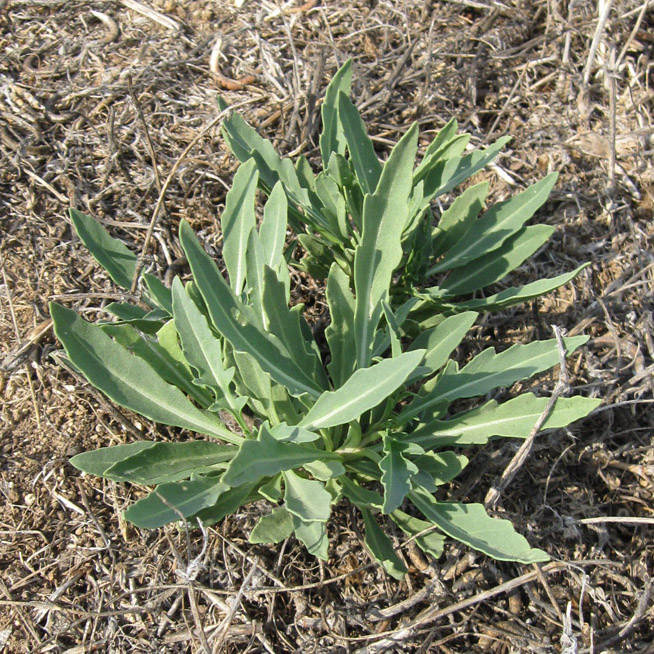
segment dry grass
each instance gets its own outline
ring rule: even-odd
[[[653,209],[654,205],[652,57],[654,6],[641,0],[613,1],[603,24],[592,1],[514,0],[504,3],[467,0],[274,1],[165,0],[0,0],[0,344],[1,381],[0,542],[0,652],[353,652],[641,652],[654,652],[654,614],[652,598],[654,475]],[[558,227],[550,246],[519,272],[525,281],[557,274],[588,260],[592,266],[572,285],[538,302],[486,319],[479,338],[500,344],[551,336],[551,325],[592,335],[587,348],[568,363],[571,381],[585,393],[606,399],[599,412],[579,425],[537,438],[531,457],[501,496],[495,513],[511,518],[532,543],[549,551],[557,562],[542,568],[501,564],[452,546],[442,561],[425,561],[409,547],[400,548],[412,571],[401,584],[385,577],[366,555],[355,516],[341,507],[332,526],[330,563],[318,564],[292,540],[279,547],[250,546],[246,541],[258,507],[231,517],[204,535],[177,527],[146,533],[124,523],[119,512],[140,490],[81,476],[66,461],[75,452],[141,437],[176,438],[174,431],[145,424],[109,404],[50,358],[55,348],[46,303],[54,297],[91,317],[117,293],[73,235],[65,212],[70,204],[97,217],[135,250],[142,250],[156,205],[160,205],[145,265],[163,276],[175,272],[180,251],[174,235],[180,219],[186,217],[209,245],[220,246],[216,223],[235,165],[219,136],[216,95],[221,92],[282,149],[315,157],[320,97],[330,76],[348,56],[355,59],[354,94],[382,153],[416,119],[426,140],[453,115],[478,146],[508,132],[514,139],[507,152],[490,174],[494,197],[501,198],[556,169],[562,176],[540,219]],[[479,502],[515,453],[511,444],[480,452],[451,496]],[[550,392],[553,380],[545,378],[541,390]]]

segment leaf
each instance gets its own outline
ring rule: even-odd
[[[346,94],[341,91],[338,95],[338,114],[340,125],[342,126],[350,156],[358,181],[364,193],[373,193],[377,186],[382,171],[382,167],[375,153],[372,141],[368,136],[363,122],[357,109]]]
[[[393,273],[402,260],[401,234],[409,217],[409,196],[411,189],[411,173],[417,147],[418,130],[415,122],[392,151],[383,168],[376,194],[365,196],[363,212],[363,232],[360,243],[356,249],[354,264],[354,282],[356,301],[354,321],[358,368],[364,368],[370,363],[374,334],[382,314],[381,302],[388,295]]]
[[[445,295],[458,295],[467,294],[499,281],[537,251],[551,236],[556,228],[546,225],[536,225],[526,227],[507,239],[501,247],[473,261],[469,265],[454,269],[439,287],[441,293]]]
[[[132,252],[120,241],[110,236],[101,224],[93,218],[74,209],[70,209],[69,215],[79,237],[95,259],[107,272],[112,280],[121,287],[127,289],[131,287],[136,268],[137,256]]]
[[[438,223],[432,242],[432,250],[433,256],[438,256],[448,251],[467,233],[473,228],[477,221],[477,217],[480,213],[487,195],[489,186],[488,182],[483,182],[467,189],[457,197],[442,215]]]
[[[291,394],[298,396],[307,393],[315,398],[319,395],[320,389],[307,373],[296,365],[283,345],[276,338],[265,333],[251,308],[240,302],[225,282],[215,263],[205,252],[195,237],[188,223],[182,221],[180,228],[180,239],[187,257],[197,285],[202,295],[213,323],[218,330],[233,346],[237,351],[245,352],[252,356],[273,379],[287,388]]]
[[[280,542],[290,537],[293,533],[293,522],[291,514],[283,507],[278,507],[273,510],[271,514],[261,517],[253,529],[249,538],[249,542],[253,544],[272,544]]]
[[[411,345],[409,351],[420,349],[425,349],[424,358],[420,365],[409,378],[409,383],[427,375],[432,374],[441,368],[447,361],[452,352],[460,343],[478,316],[476,312],[465,312],[457,315],[448,317],[435,327],[421,332]]]
[[[435,492],[438,486],[445,484],[458,476],[467,465],[469,461],[467,457],[448,451],[443,452],[429,452],[414,459],[415,464],[420,472],[414,476],[412,482],[416,485],[422,486],[426,490],[430,492]],[[416,441],[412,439],[406,439],[415,444]]]
[[[343,495],[358,507],[364,509],[372,509],[381,510],[384,500],[381,494],[363,487],[346,476],[344,476],[338,481],[342,485]]]
[[[452,141],[456,135],[458,128],[458,123],[455,118],[451,118],[446,125],[441,128],[436,136],[426,149],[422,160],[420,164],[416,169],[415,174],[417,175],[423,168],[427,167],[430,161],[437,152],[444,146]]]
[[[217,523],[227,516],[235,513],[243,505],[258,498],[253,496],[254,484],[249,484],[225,490],[219,494],[217,500],[209,506],[190,516],[189,520],[194,522],[199,520],[206,526],[210,526]]]
[[[232,188],[227,192],[225,208],[221,220],[223,239],[222,255],[229,274],[230,285],[236,295],[240,294],[244,285],[246,274],[246,254],[250,232],[255,228],[256,222],[254,206],[255,196],[259,174],[256,168],[256,162],[251,159],[241,165],[234,176]]]
[[[273,503],[277,503],[283,496],[282,483],[283,478],[281,472],[273,477],[267,482],[258,487],[258,494]]]
[[[86,473],[101,477],[103,477],[106,470],[115,464],[142,451],[153,447],[156,443],[148,441],[138,441],[133,443],[115,446],[100,448],[96,450],[87,452],[83,452],[74,456],[70,459],[70,463],[78,469]]]
[[[282,183],[278,182],[274,187],[264,207],[263,218],[259,230],[260,239],[264,252],[264,263],[274,270],[280,266],[287,267],[283,255],[283,251],[286,234],[288,206]]]
[[[305,443],[312,442],[321,438],[319,434],[302,428],[298,426],[289,426],[284,423],[279,425],[269,428],[269,432],[272,437],[281,442]]]
[[[159,343],[141,334],[128,324],[119,325],[115,324],[105,324],[102,328],[105,333],[114,338],[116,342],[145,361],[162,380],[177,387],[192,397],[205,408],[211,403],[211,395],[193,383],[193,377],[190,370],[182,363],[171,355],[168,350]],[[158,334],[166,327],[164,325]]]
[[[590,264],[583,264],[573,271],[552,278],[542,279],[521,287],[511,287],[489,297],[449,305],[443,304],[444,309],[454,308],[457,312],[470,309],[475,310],[493,311],[509,307],[544,295],[569,282]]]
[[[339,70],[335,73],[326,90],[324,100],[321,107],[322,129],[319,140],[320,150],[323,166],[327,168],[332,153],[345,154],[346,143],[343,130],[338,113],[338,99],[341,92],[347,96],[350,92],[352,73],[352,60],[348,59]]]
[[[237,448],[204,441],[191,441],[178,443],[156,443],[150,448],[145,449],[115,463],[105,470],[105,476],[115,481],[126,481],[146,485],[152,485],[182,480],[220,463],[230,460],[236,452]]]
[[[201,478],[197,479],[161,484],[146,497],[136,502],[124,512],[125,519],[138,527],[150,529],[157,528],[171,522],[175,522],[188,517],[215,503],[220,494],[227,490],[227,486],[214,478]]]
[[[391,542],[379,526],[371,512],[366,509],[360,509],[364,519],[365,529],[364,542],[373,556],[382,566],[387,573],[396,579],[402,579],[408,570],[401,560],[395,552]]]
[[[494,205],[478,220],[473,223],[468,231],[446,253],[442,261],[428,269],[427,277],[442,271],[463,266],[498,248],[511,236],[520,230],[524,224],[546,201],[558,177],[558,173],[553,173],[512,198]]]
[[[438,149],[432,149],[431,145],[416,170],[413,177],[413,184],[415,188],[431,171],[444,162],[451,159],[455,159],[460,160],[460,156],[466,148],[470,139],[470,134],[462,134],[457,136],[453,136],[447,143],[442,143]]]
[[[285,291],[283,283],[279,282],[273,270],[266,266],[263,272],[264,279],[262,300],[269,333],[274,334],[290,354],[296,366],[310,376],[314,384],[323,389],[329,387],[319,355],[311,347],[312,343],[307,341],[302,330],[302,317],[298,310],[289,310],[286,302]],[[302,304],[298,308],[302,310]]]
[[[354,339],[354,313],[355,301],[350,289],[348,277],[336,264],[332,264],[327,281],[326,293],[331,322],[325,331],[326,339],[329,347],[331,358],[330,362],[327,366],[335,387],[339,388],[352,374],[356,360],[356,349]]]
[[[503,519],[490,518],[481,504],[438,503],[431,495],[421,490],[415,490],[410,493],[409,499],[423,514],[426,518],[438,526],[444,533],[461,542],[498,560],[519,562],[527,564],[547,561],[550,557],[541,550],[531,548],[526,539],[515,531],[510,521]]]
[[[240,415],[243,403],[237,399],[231,389],[235,368],[225,369],[222,358],[222,343],[212,332],[206,319],[185,291],[179,279],[175,278],[173,282],[173,313],[180,337],[184,354],[189,363],[195,368],[198,374],[197,382],[215,389],[217,399],[224,398],[227,406],[236,415]]]
[[[402,530],[406,535],[413,539],[418,546],[424,552],[431,555],[436,559],[441,557],[444,549],[445,538],[442,534],[435,530],[430,522],[424,521],[409,515],[399,510],[395,510],[390,517]],[[431,530],[419,536],[416,535],[431,528]]]
[[[406,437],[426,449],[452,445],[462,446],[474,444],[484,444],[494,437],[503,437],[526,438],[529,434],[547,406],[549,398],[540,398],[530,393],[525,393],[499,405],[494,399],[473,410],[461,413],[447,420],[436,420],[420,427]],[[602,399],[591,399],[578,396],[570,398],[559,398],[543,426],[543,430],[563,427],[587,415],[601,403]]]
[[[243,442],[238,453],[231,462],[222,478],[225,484],[233,487],[249,483],[254,483],[265,477],[272,477],[280,472],[293,469],[316,460],[340,459],[339,455],[298,444],[281,442],[273,438],[264,424],[261,428],[257,440],[247,440]]]
[[[475,357],[460,371],[454,362],[447,366],[441,375],[427,383],[420,392],[402,412],[398,418],[401,425],[409,417],[418,415],[432,407],[447,401],[483,395],[496,388],[510,386],[517,381],[527,379],[536,374],[552,367],[559,362],[558,344],[555,338],[536,342],[525,345],[517,344],[498,354],[494,348],[488,348]],[[587,336],[564,338],[565,348],[569,354],[588,340]]]
[[[142,275],[151,297],[150,298],[170,315],[172,314],[172,301],[171,290],[162,283],[158,278],[150,274],[146,273]]]
[[[323,522],[305,522],[293,514],[292,518],[294,531],[296,536],[305,546],[310,553],[324,561],[328,560],[328,550],[329,544],[326,529],[326,524]]]
[[[399,388],[419,363],[425,353],[422,349],[414,352],[405,353],[395,359],[386,359],[368,368],[358,370],[336,391],[323,393],[298,425],[313,430],[336,426],[356,419],[366,411],[376,406]]]
[[[127,303],[118,303],[114,302],[105,306],[104,309],[119,319],[119,324],[128,324],[145,333],[151,335],[156,333],[163,325],[163,320],[167,318],[158,310],[154,312],[149,312],[134,305]]]
[[[117,403],[155,421],[210,435],[231,443],[240,443],[242,439],[230,431],[213,415],[198,409],[175,387],[163,381],[145,361],[133,355],[103,332],[102,328],[85,322],[75,312],[51,302],[50,310],[54,323],[55,333],[64,346],[68,357],[75,367],[82,372],[89,382]]]
[[[407,445],[388,436],[384,438],[383,451],[384,455],[379,463],[379,467],[382,471],[381,482],[385,489],[382,513],[388,514],[399,508],[411,487],[410,478],[418,472],[418,467],[411,461],[404,456]]]
[[[326,522],[329,518],[331,511],[331,505],[332,497],[320,481],[305,479],[291,470],[287,470],[283,474],[285,486],[284,500],[286,509],[292,514],[298,517],[304,522]]]
[[[335,478],[340,477],[346,473],[344,466],[340,461],[334,460],[328,460],[324,461],[314,461],[303,465],[303,469],[305,470],[315,478],[321,481],[328,481]]]

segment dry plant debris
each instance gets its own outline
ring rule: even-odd
[[[0,0],[0,390],[1,394],[0,652],[524,652],[654,652],[654,612],[652,607],[654,472],[654,255],[654,201],[652,60],[654,7],[649,0],[605,2],[549,0],[511,0],[505,3],[464,0],[243,1],[177,0]],[[120,509],[142,492],[80,476],[66,462],[71,453],[126,441],[146,432],[160,439],[179,439],[174,430],[158,429],[117,410],[50,358],[56,347],[45,306],[51,298],[89,314],[116,292],[73,236],[65,215],[69,204],[94,215],[136,251],[142,251],[156,204],[160,211],[144,263],[162,274],[184,268],[173,233],[184,217],[219,254],[221,240],[214,223],[235,167],[218,133],[216,94],[222,93],[282,150],[316,157],[317,102],[330,76],[348,56],[355,60],[354,94],[382,154],[414,118],[429,135],[454,115],[480,146],[506,133],[514,136],[510,151],[490,175],[497,199],[556,169],[562,176],[540,219],[558,227],[553,244],[520,271],[524,281],[559,273],[590,259],[592,266],[576,283],[536,303],[488,318],[478,334],[479,347],[551,336],[551,325],[592,336],[589,345],[567,365],[571,384],[606,400],[597,414],[573,429],[537,437],[529,460],[503,492],[495,512],[509,516],[534,545],[547,549],[558,562],[542,569],[496,564],[453,547],[442,561],[425,561],[410,545],[400,551],[413,572],[397,584],[351,552],[360,552],[358,524],[343,510],[330,537],[337,542],[328,565],[318,565],[290,540],[281,549],[247,545],[247,535],[257,516],[244,513],[203,534],[178,527],[155,532],[136,531],[120,520]],[[479,502],[516,453],[510,445],[492,456],[481,453],[449,496]],[[542,377],[534,390],[549,393],[557,380]],[[241,83],[232,90],[220,78]]]

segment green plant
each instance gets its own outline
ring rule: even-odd
[[[414,123],[395,148],[403,154],[393,157],[394,165],[403,171],[389,180],[388,168],[379,161],[358,110],[349,98],[353,65],[349,60],[335,75],[327,89],[322,108],[322,131],[319,141],[323,170],[315,176],[307,159],[301,155],[295,162],[279,156],[270,142],[259,135],[235,112],[223,123],[223,136],[239,161],[253,163],[259,174],[259,188],[268,194],[280,181],[290,203],[289,221],[305,254],[295,265],[318,278],[326,278],[334,261],[353,282],[359,273],[355,264],[357,247],[365,238],[365,212],[377,211],[386,218],[375,225],[382,238],[391,230],[401,233],[400,242],[393,241],[398,272],[389,301],[392,308],[400,307],[409,297],[417,300],[408,309],[411,319],[422,320],[436,312],[447,314],[473,310],[498,310],[538,297],[573,279],[583,267],[550,279],[543,279],[518,287],[510,287],[483,297],[470,297],[503,280],[548,240],[555,228],[544,224],[524,226],[546,200],[558,176],[553,173],[507,201],[492,205],[479,217],[488,192],[488,183],[480,183],[465,190],[434,223],[432,204],[490,163],[510,139],[504,136],[484,150],[464,154],[470,135],[457,133],[457,121],[452,119],[428,146],[418,166],[412,168],[417,153],[418,127]],[[396,204],[396,212],[383,211],[381,196]],[[383,186],[390,183],[398,185],[398,200]],[[228,106],[220,100],[221,110]]]
[[[154,528],[182,519],[213,524],[250,502],[266,499],[275,507],[260,519],[250,535],[251,542],[277,542],[294,534],[316,557],[328,558],[327,526],[333,504],[349,500],[362,513],[367,547],[389,574],[399,578],[407,571],[378,520],[389,519],[425,551],[439,557],[446,535],[498,559],[528,562],[547,560],[547,554],[530,546],[508,521],[491,518],[480,504],[443,502],[433,494],[462,471],[469,461],[461,451],[499,437],[526,438],[549,401],[526,392],[504,403],[488,400],[471,410],[457,411],[455,401],[482,396],[554,366],[560,360],[555,339],[513,346],[500,353],[486,349],[461,368],[451,356],[478,314],[471,311],[432,317],[431,327],[410,325],[409,313],[415,298],[395,308],[388,302],[403,260],[402,230],[411,193],[415,138],[403,138],[381,169],[379,185],[361,202],[361,235],[352,244],[353,282],[336,262],[327,273],[326,294],[331,319],[322,352],[304,318],[301,303],[290,308],[291,288],[284,248],[288,211],[286,195],[280,182],[273,186],[258,226],[254,205],[259,176],[254,161],[247,162],[237,171],[222,218],[224,260],[229,283],[183,221],[179,236],[194,279],[185,284],[177,277],[169,289],[148,276],[143,298],[146,307],[114,302],[105,308],[117,318],[112,322],[91,324],[60,304],[50,305],[56,334],[64,346],[69,364],[114,401],[150,419],[206,435],[211,439],[179,442],[137,442],[79,454],[71,462],[86,473],[156,488],[125,511],[125,517],[139,527]],[[138,258],[90,217],[72,210],[71,217],[80,237],[117,284],[129,289]],[[596,399],[559,398],[544,427],[561,427],[589,413],[597,404]],[[569,353],[586,341],[584,335],[564,339]]]

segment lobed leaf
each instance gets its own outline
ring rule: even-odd
[[[253,544],[261,544],[259,543],[272,544],[285,540],[293,534],[293,522],[292,515],[283,507],[277,507],[268,515],[262,516],[251,532],[249,542]]]

